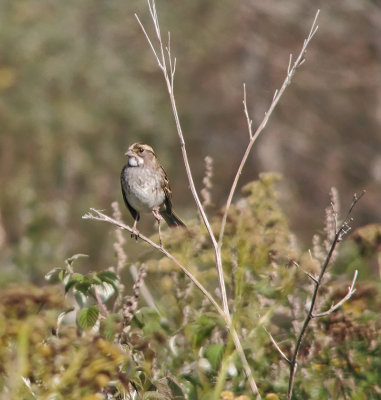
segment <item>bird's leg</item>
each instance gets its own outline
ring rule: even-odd
[[[160,214],[158,208],[154,208],[152,211],[152,213],[154,217],[157,221],[158,223],[158,227],[159,239],[160,247],[162,247],[161,230],[161,222],[163,218]]]
[[[132,229],[133,232],[131,234],[131,238],[135,237],[136,241],[138,240],[139,232],[139,230],[138,232],[136,225],[137,227],[138,218],[135,218],[134,223]]]

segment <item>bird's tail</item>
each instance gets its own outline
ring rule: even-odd
[[[160,211],[161,216],[162,216],[168,225],[168,226],[173,227],[185,227],[186,229],[186,225],[184,223],[176,214],[172,208],[171,212],[169,212],[166,210]]]

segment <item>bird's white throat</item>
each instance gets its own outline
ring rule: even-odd
[[[144,160],[141,158],[133,157],[129,157],[128,161],[128,165],[132,167],[136,167],[144,164]]]

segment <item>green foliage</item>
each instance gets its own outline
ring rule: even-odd
[[[136,279],[132,297],[122,293],[119,275],[112,269],[84,274],[78,272],[77,262],[84,256],[77,255],[67,259],[63,267],[54,269],[45,276],[51,282],[59,282],[62,288],[10,287],[3,292],[0,301],[0,390],[10,393],[10,398],[33,398],[32,393],[40,398],[73,399],[133,398],[135,392],[143,399],[178,400],[249,400],[251,396],[242,364],[223,319],[188,279],[172,262],[148,252],[145,262],[149,269],[148,289],[156,300],[155,307],[137,306],[136,286],[141,287],[144,274]],[[305,306],[311,299],[311,280],[301,269],[316,275],[316,266],[320,263],[313,254],[305,253],[297,247],[286,218],[279,206],[275,186],[280,177],[273,174],[261,174],[259,180],[244,186],[241,197],[232,205],[227,222],[223,251],[224,273],[233,320],[247,358],[263,397],[270,400],[284,397],[288,386],[289,368],[271,342],[264,328],[271,332],[289,358],[305,314]],[[357,290],[353,297],[336,312],[324,318],[313,321],[303,343],[295,384],[294,399],[348,399],[377,398],[380,388],[378,378],[381,372],[380,320],[381,291],[379,285],[364,279],[357,283]],[[162,239],[167,249],[185,264],[194,275],[214,294],[218,284],[213,252],[210,248],[206,231],[195,221],[190,221],[189,232],[164,230]],[[378,236],[361,229],[349,238],[331,271],[329,278],[319,296],[319,310],[324,311],[345,296],[348,284],[343,282],[343,275],[354,261],[363,265],[362,275],[372,276],[368,261],[374,254]],[[369,238],[366,253],[358,235]],[[220,217],[211,221],[215,232],[219,231]],[[71,300],[67,307],[63,294]]]
[[[120,367],[130,363],[128,354],[115,345],[105,340],[99,335],[95,333],[79,335],[74,326],[68,325],[62,326],[57,334],[52,335],[52,331],[56,331],[58,313],[63,309],[65,302],[62,292],[55,287],[38,288],[33,286],[16,286],[3,290],[0,302],[0,327],[1,332],[0,353],[1,372],[0,387],[0,393],[7,393],[7,399],[32,399],[36,398],[47,399],[52,396],[56,399],[81,399],[88,395],[99,391],[112,380],[117,380],[122,384],[129,375],[120,376]]]
[[[77,314],[77,323],[80,328],[84,330],[86,330],[93,327],[96,323],[98,319],[99,315],[99,311],[97,306],[91,306],[87,308],[82,308]]]

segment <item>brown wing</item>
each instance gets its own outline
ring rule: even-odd
[[[172,211],[172,193],[167,175],[163,167],[161,167],[161,171],[163,178],[163,183],[162,188],[165,194],[165,207],[168,213],[170,214]]]
[[[186,227],[184,223],[176,214],[172,208],[172,193],[167,175],[162,167],[160,166],[163,180],[162,188],[165,194],[165,199],[164,201],[165,209],[160,211],[160,213],[170,227],[175,227],[179,226]]]

